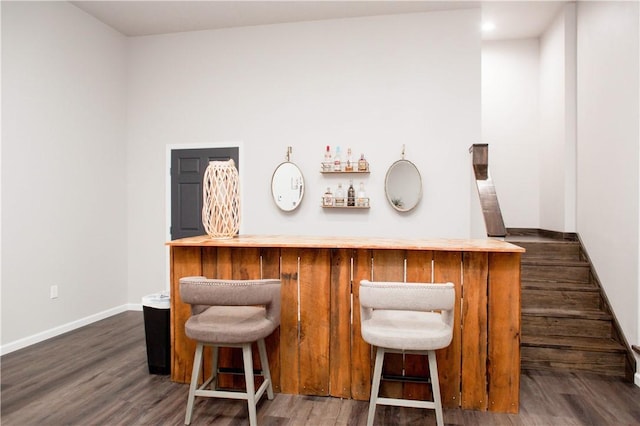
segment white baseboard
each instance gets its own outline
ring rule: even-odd
[[[138,303],[139,304],[135,304],[129,303],[131,304],[127,304],[127,309],[125,310],[136,311],[142,311],[142,304]]]
[[[4,355],[59,335],[92,323],[129,310],[142,310],[141,304],[126,304],[100,312],[78,320],[70,322],[54,328],[5,344],[0,347],[0,355]]]
[[[636,386],[640,387],[640,372],[636,372],[634,376],[634,382]]]

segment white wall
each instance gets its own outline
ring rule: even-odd
[[[482,143],[489,143],[489,168],[495,184],[505,225],[511,227],[540,228],[539,208],[540,204],[539,177],[540,148],[538,100],[539,64],[539,46],[538,39],[519,39],[521,40],[488,41],[482,42]]]
[[[576,178],[575,154],[576,150],[575,127],[576,118],[575,105],[575,29],[575,4],[567,4],[540,39],[540,160],[539,164],[540,188],[540,228],[564,232],[575,232],[576,202],[575,198]]]
[[[125,38],[66,2],[2,2],[2,336],[2,345],[123,305],[127,302],[126,252],[125,85]],[[50,285],[59,285],[59,299],[50,299]]]
[[[165,153],[167,145],[242,141],[244,148],[243,214],[242,232],[249,234],[352,235],[408,237],[466,237],[469,233],[469,146],[480,140],[480,58],[479,9],[298,23],[132,38],[129,53],[128,203],[129,301],[139,300],[140,295],[163,288],[166,282]],[[326,144],[365,153],[371,164],[371,175],[363,179],[371,199],[370,211],[331,211],[320,209],[320,199],[328,183],[335,186],[340,179],[321,175],[318,170]],[[423,176],[424,197],[418,208],[407,214],[399,214],[388,205],[382,193],[386,169],[399,157],[405,143],[407,158],[417,165]],[[293,148],[293,161],[300,166],[306,181],[305,199],[294,214],[284,214],[275,207],[270,195],[270,177],[290,144]]]
[[[617,317],[630,344],[638,344],[640,337],[638,260],[639,256],[638,237],[639,200],[640,82],[639,50],[640,28],[637,2],[580,2],[577,9],[578,23],[577,41],[578,47],[578,192],[578,231],[585,244]]]

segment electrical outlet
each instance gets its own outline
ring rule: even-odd
[[[52,285],[50,288],[50,298],[53,299],[54,299],[58,298],[58,286],[56,285]]]

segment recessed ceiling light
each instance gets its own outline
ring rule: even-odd
[[[483,32],[489,32],[495,30],[496,26],[493,22],[487,21],[482,24],[481,28]]]

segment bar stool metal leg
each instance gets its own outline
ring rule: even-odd
[[[269,400],[273,400],[274,396],[270,371],[266,349],[265,340],[260,338],[257,343],[261,366],[262,374],[264,377],[265,382],[268,382],[267,391],[267,396]]]
[[[202,363],[202,358],[204,345],[198,341],[194,357],[194,361],[192,371],[192,375],[189,389],[189,393],[186,412],[185,417],[185,425],[190,425],[195,396],[195,392],[197,387],[198,381],[200,375],[200,371]]]
[[[377,347],[372,384],[371,394],[367,422],[367,426],[372,426],[374,419],[378,396],[381,378],[382,369],[385,351],[384,352],[384,348]]]
[[[211,378],[210,389],[215,390],[217,386],[218,372],[218,362],[219,346],[211,346],[211,352],[212,362],[211,366],[212,370]]]
[[[242,344],[246,386],[246,397],[248,405],[249,417],[249,422],[251,426],[257,426],[256,400],[253,368],[251,344]]]
[[[440,392],[438,373],[437,366],[436,352],[433,350],[428,350],[428,356],[429,366],[432,389],[433,399],[437,426],[444,426],[443,415],[443,411]]]

